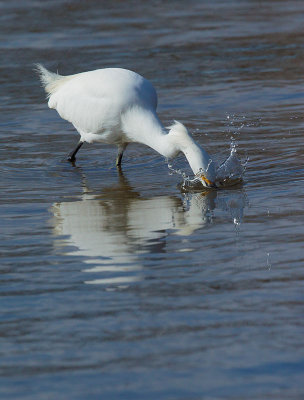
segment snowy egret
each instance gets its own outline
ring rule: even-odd
[[[124,150],[129,143],[138,142],[147,145],[168,159],[175,158],[181,151],[185,155],[193,172],[205,187],[215,187],[215,168],[214,163],[208,153],[195,142],[184,125],[176,121],[169,127],[167,132],[156,114],[157,102],[157,94],[151,83],[137,73],[122,68],[108,68],[64,76],[49,71],[40,64],[36,65],[42,83],[49,98],[48,103],[49,108],[56,109],[62,118],[72,123],[80,135],[80,140],[76,147],[68,156],[68,161],[75,161],[76,154],[84,142],[99,142],[118,145],[118,152],[115,165],[120,166]]]

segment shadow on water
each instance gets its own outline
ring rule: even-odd
[[[193,193],[182,193],[178,195],[158,195],[151,197],[144,197],[132,187],[121,171],[118,175],[118,181],[117,185],[106,187],[101,190],[91,189],[83,172],[77,168],[81,178],[83,192],[80,200],[56,202],[52,206],[54,233],[57,238],[54,243],[56,247],[72,246],[73,250],[66,254],[82,257],[85,265],[83,272],[99,274],[100,275],[89,275],[85,283],[109,285],[124,285],[141,280],[140,272],[152,256],[157,256],[168,251],[177,253],[191,251],[191,236],[200,229],[208,228],[215,223],[216,209],[224,211],[236,226],[241,223],[246,202],[246,196],[243,189],[231,190],[209,190]],[[179,237],[178,244],[178,249],[169,249],[169,240],[172,236]]]

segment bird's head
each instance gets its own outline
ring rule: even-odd
[[[211,188],[215,188],[217,187],[215,183],[215,173],[201,169],[196,175],[195,177],[202,183],[204,187]],[[212,166],[211,169],[214,169]],[[211,164],[210,165],[211,167]]]
[[[216,174],[215,167],[215,163],[206,151],[199,145],[195,142],[184,125],[176,121],[170,128],[169,134],[174,140],[176,145],[176,149],[183,152],[188,160],[189,164],[195,175],[195,178],[199,180],[205,187],[212,188],[216,188],[215,182]]]

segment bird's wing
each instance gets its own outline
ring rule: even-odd
[[[48,104],[50,108],[56,109],[60,116],[64,119],[70,122],[76,127],[83,132],[90,133],[99,133],[106,128],[116,123],[119,116],[117,112],[119,106],[110,98],[106,94],[99,90],[98,95],[88,86],[84,87],[81,82],[68,81],[53,94],[51,96]]]

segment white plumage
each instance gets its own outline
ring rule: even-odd
[[[197,144],[189,134],[185,126],[176,121],[167,132],[156,114],[157,102],[157,93],[150,82],[135,72],[119,68],[106,68],[67,76],[63,76],[50,72],[38,63],[37,68],[42,83],[49,98],[48,106],[56,110],[62,118],[72,123],[80,135],[80,141],[76,148],[69,154],[68,161],[75,161],[75,155],[83,143],[101,142],[118,145],[118,154],[115,165],[120,166],[124,149],[130,142],[138,142],[149,146],[168,159],[174,158],[179,152],[183,152],[187,159],[195,175],[197,175],[205,186],[214,186],[215,174],[214,164],[208,153]]]

